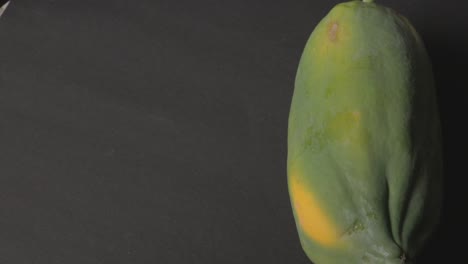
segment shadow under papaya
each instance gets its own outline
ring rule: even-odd
[[[463,184],[466,174],[467,156],[464,150],[467,146],[468,129],[465,124],[467,101],[464,95],[466,93],[468,53],[466,49],[468,45],[468,36],[454,34],[433,32],[428,32],[422,35],[432,62],[433,70],[436,81],[437,97],[442,129],[443,156],[444,168],[444,197],[441,222],[434,234],[417,259],[415,263],[459,263],[459,259],[466,259],[466,254],[463,248],[464,243],[460,244],[456,242],[460,238],[466,238],[468,218],[465,211],[468,194],[467,186]]]

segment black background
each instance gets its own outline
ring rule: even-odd
[[[295,73],[304,44],[316,24],[338,1],[222,0],[152,0],[129,1],[117,0],[56,1],[18,0],[12,2],[0,21],[0,263],[10,264],[185,263],[229,264],[250,263],[309,263],[300,247],[290,207],[286,181],[286,144],[287,120]],[[466,96],[468,26],[465,20],[467,5],[460,2],[436,0],[382,0],[378,3],[395,8],[411,20],[425,41],[432,60],[437,83],[444,136],[446,197],[442,224],[422,255],[419,263],[463,263],[467,223],[466,211],[467,193],[465,184],[467,159]]]

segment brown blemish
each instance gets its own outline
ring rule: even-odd
[[[328,26],[328,36],[329,40],[333,42],[337,41],[338,36],[338,32],[339,26],[337,22],[331,22]]]

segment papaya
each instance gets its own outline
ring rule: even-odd
[[[443,192],[443,169],[440,121],[435,83],[430,58],[421,37],[407,18],[393,9],[368,0],[344,2],[335,5],[317,24],[308,38],[299,60],[289,112],[287,138],[287,173],[288,191],[299,242],[307,257],[315,264],[414,263],[440,222]]]

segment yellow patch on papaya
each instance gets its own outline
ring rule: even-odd
[[[362,136],[362,130],[361,121],[362,117],[360,111],[354,110],[356,111],[352,111],[342,112],[332,117],[328,126],[328,131],[332,138],[340,141],[349,143],[353,142],[358,145]]]
[[[319,203],[311,192],[306,189],[299,179],[297,172],[292,172],[290,180],[290,190],[292,197],[292,202],[300,227],[304,232],[305,234],[318,243],[325,246],[330,246],[335,245],[339,237],[337,230],[332,223],[328,216],[321,207]]]

